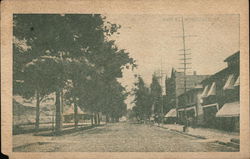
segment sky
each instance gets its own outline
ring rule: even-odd
[[[182,40],[183,30],[181,20],[182,15],[147,14],[115,14],[106,15],[106,20],[121,25],[120,33],[112,37],[120,49],[124,49],[129,52],[131,57],[135,58],[138,67],[135,71],[127,70],[123,71],[123,78],[119,81],[130,90],[135,82],[134,74],[139,74],[144,79],[145,83],[149,86],[151,82],[153,73],[158,70],[162,69],[164,75],[170,76],[171,70],[173,68],[177,69],[181,67],[180,61],[182,52],[177,50],[183,49],[183,38]],[[214,74],[227,66],[224,59],[239,50],[239,15],[183,15],[185,35],[193,35],[186,38],[186,49],[191,49],[186,53],[191,53],[190,57],[193,58],[188,62],[191,62],[191,68],[187,74],[192,74],[194,70],[200,75],[204,74],[205,75]],[[131,96],[127,102],[130,108]]]

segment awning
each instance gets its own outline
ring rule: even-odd
[[[234,75],[232,74],[231,73],[228,77],[228,78],[223,88],[225,90],[230,89],[234,89]]]
[[[228,103],[224,104],[222,108],[216,113],[216,117],[238,117],[240,113],[240,104],[237,100],[237,102]]]
[[[211,107],[216,107],[218,111],[219,108],[218,103],[214,103],[214,104],[203,105],[202,107],[204,108]]]
[[[164,117],[168,118],[169,117],[176,117],[177,116],[176,113],[176,109],[171,109]]]
[[[234,82],[234,86],[240,86],[240,77],[239,75],[235,83]]]
[[[211,87],[209,91],[208,92],[207,96],[216,95],[216,84],[217,83],[213,82]]]
[[[177,110],[179,111],[185,111],[185,109],[183,108],[179,109]]]
[[[194,109],[195,111],[195,107],[193,106],[191,107],[189,107],[184,110],[190,110]]]
[[[209,86],[207,85],[206,85],[201,95],[202,98],[206,97],[209,89],[208,90]]]

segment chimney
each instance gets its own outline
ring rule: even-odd
[[[197,72],[195,71],[193,71],[193,75],[197,75]]]

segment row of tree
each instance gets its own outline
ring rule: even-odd
[[[57,14],[14,14],[13,35],[14,35],[13,44],[13,92],[26,98],[35,98],[37,102],[36,107],[36,129],[39,129],[40,103],[43,98],[55,92],[56,121],[55,132],[60,133],[62,126],[62,105],[63,101],[74,105],[75,115],[75,125],[77,126],[78,122],[76,116],[78,106],[93,113],[94,120],[99,121],[99,112],[101,112],[115,121],[126,112],[126,105],[124,102],[128,94],[123,86],[116,80],[122,77],[122,69],[132,69],[136,67],[134,59],[130,58],[128,53],[124,50],[119,49],[116,45],[115,41],[109,40],[112,35],[119,32],[118,31],[121,26],[106,21],[104,16],[97,14],[67,14],[63,15]]]
[[[134,98],[133,102],[135,106],[132,108],[132,112],[130,112],[130,118],[136,117],[135,118],[139,121],[143,121],[150,120],[150,117],[154,117],[154,118],[158,123],[162,119],[162,115],[166,112],[166,101],[166,96],[162,94],[162,88],[159,82],[160,78],[155,72],[152,77],[152,81],[150,85],[150,87],[147,87],[142,77],[140,76],[136,76],[137,80],[135,84],[135,88],[133,90]]]

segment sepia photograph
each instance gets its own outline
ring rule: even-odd
[[[106,152],[112,153],[127,152],[146,153],[173,152],[214,152],[239,153],[248,148],[242,146],[242,135],[249,133],[248,125],[243,125],[242,109],[249,110],[249,105],[241,94],[250,91],[241,82],[248,82],[242,66],[246,61],[249,53],[242,49],[241,36],[241,15],[237,13],[209,14],[199,13],[193,14],[138,12],[133,13],[123,12],[94,12],[89,13],[49,12],[13,12],[10,17],[11,33],[9,44],[12,52],[9,56],[10,77],[8,81],[11,92],[5,93],[1,88],[1,94],[8,95],[8,124],[1,113],[2,126],[8,125],[10,137],[9,144],[11,153],[56,152],[68,152],[78,153],[83,152],[101,153]],[[1,106],[3,112],[7,111],[6,106]]]
[[[239,91],[240,87],[239,58],[239,15],[199,15],[195,16],[147,15],[116,15],[82,14],[16,14],[13,17],[13,151],[60,151],[128,152],[135,151],[143,152],[178,151],[239,151],[239,118],[240,114]],[[216,51],[217,56],[205,56]],[[155,30],[153,25],[157,25]]]

